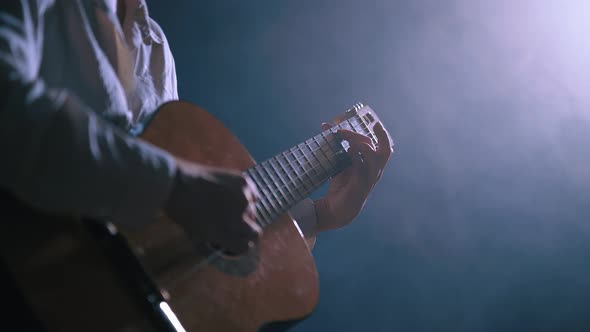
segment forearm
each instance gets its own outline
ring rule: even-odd
[[[11,192],[32,206],[49,211],[100,218],[110,218],[117,221],[133,224],[150,217],[162,204],[170,187],[175,169],[174,159],[166,153],[123,132],[100,118],[80,100],[64,91],[55,90],[45,85],[43,78],[39,76],[43,46],[43,11],[47,8],[48,2],[20,0],[4,2],[0,6],[0,90],[3,94],[0,103],[0,187]]]
[[[107,218],[130,225],[140,223],[154,215],[167,196],[175,170],[175,161],[164,152],[124,133],[98,117],[74,97],[64,93],[58,94],[44,87],[41,79],[30,83],[22,83],[18,81],[4,82],[10,93],[3,101],[0,111],[0,152],[5,160],[0,165],[0,186],[4,187],[34,207],[48,211],[100,218]]]

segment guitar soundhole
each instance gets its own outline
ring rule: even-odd
[[[224,249],[220,246],[213,244],[208,244],[209,249],[212,251],[225,258],[234,259],[239,257],[241,255],[225,249]]]
[[[251,247],[249,251],[243,254],[237,254],[222,248],[213,244],[206,244],[202,245],[202,252],[207,258],[208,265],[228,274],[238,276],[247,276],[256,271],[259,263],[260,263],[260,248],[257,246]]]

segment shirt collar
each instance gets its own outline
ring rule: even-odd
[[[134,9],[135,22],[139,25],[140,30],[142,33],[143,40],[148,43],[153,42],[158,43],[162,43],[161,39],[154,31],[151,25],[151,20],[149,16],[148,8],[145,0],[125,0],[127,5],[130,6],[130,4],[137,5],[133,7]]]
[[[151,25],[148,8],[145,0],[120,0],[125,1],[126,11],[123,23],[125,26],[130,19],[138,27],[141,34],[142,41],[146,44],[156,43],[158,44],[162,43],[162,39],[154,31]],[[115,9],[110,7],[106,0],[93,0],[93,2],[96,6],[105,11],[109,18],[122,35],[126,35],[123,31],[122,27],[116,14]]]

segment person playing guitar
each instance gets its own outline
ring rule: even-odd
[[[172,153],[135,135],[148,125],[160,105],[179,99],[174,59],[162,28],[149,16],[146,0],[104,0],[82,1],[16,0],[0,4],[0,84],[4,92],[0,108],[0,152],[4,156],[0,174],[0,187],[33,207],[49,213],[64,213],[109,220],[127,227],[142,227],[149,224],[161,210],[196,243],[210,243],[236,254],[244,253],[259,242],[265,231],[256,222],[259,213],[256,207],[260,191],[249,176],[239,170],[176,158]],[[379,180],[392,152],[390,138],[380,121],[373,128],[378,145],[369,137],[353,130],[340,129],[336,132],[349,143],[350,166],[332,178],[326,195],[318,200],[304,199],[289,210],[306,237],[313,240],[318,233],[343,227],[351,223],[363,208],[371,191]],[[337,124],[324,123],[321,130],[328,130]]]

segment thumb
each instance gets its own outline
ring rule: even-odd
[[[335,125],[325,122],[323,123],[322,124],[322,130],[324,130],[324,131],[329,129],[333,127]]]

